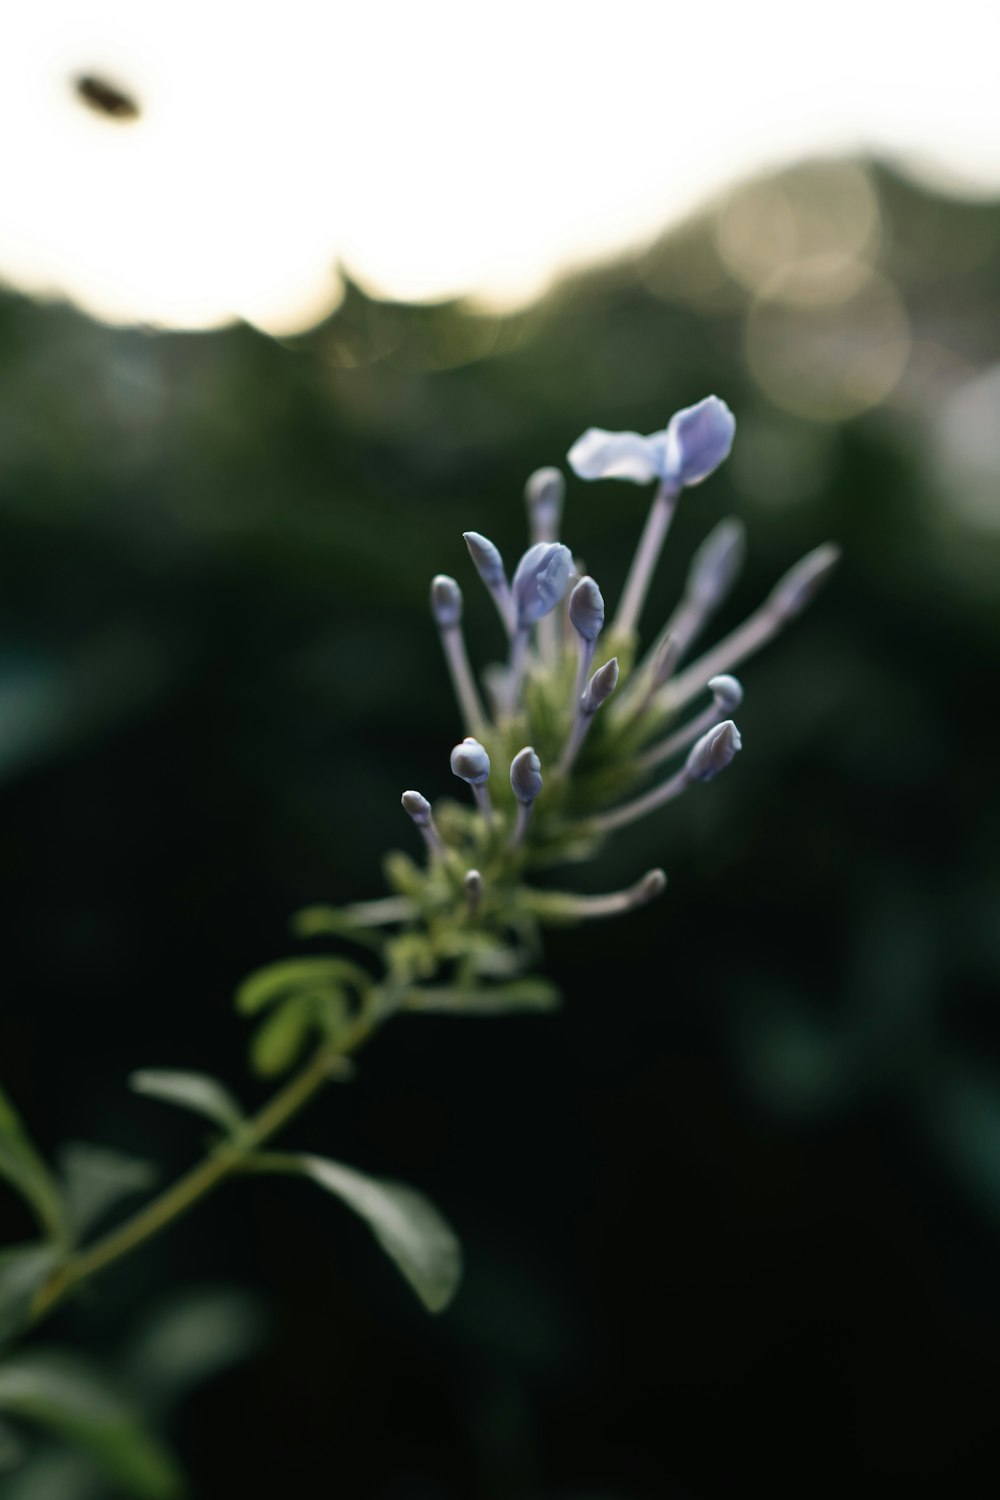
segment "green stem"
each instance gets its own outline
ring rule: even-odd
[[[103,1271],[185,1214],[233,1173],[241,1169],[254,1151],[280,1131],[336,1074],[338,1062],[361,1045],[385,1015],[370,1011],[359,1017],[350,1031],[334,1048],[325,1044],[234,1136],[221,1143],[212,1152],[126,1222],[67,1260],[40,1289],[33,1304],[30,1321],[35,1324],[57,1308],[71,1289]]]

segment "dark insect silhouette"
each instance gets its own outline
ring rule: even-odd
[[[76,94],[89,108],[106,117],[123,122],[135,120],[140,116],[140,107],[137,101],[112,83],[93,74],[82,74],[73,81]]]

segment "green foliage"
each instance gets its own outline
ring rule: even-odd
[[[387,1255],[391,1258],[429,1311],[441,1312],[455,1296],[462,1274],[462,1248],[452,1228],[426,1197],[408,1186],[394,1181],[371,1177],[334,1160],[306,1153],[287,1154],[283,1153],[258,1158],[259,1169],[304,1175],[348,1205],[366,1223]]]
[[[416,987],[406,992],[405,1004],[407,1009],[420,1012],[458,1014],[473,1016],[491,1016],[520,1011],[552,1011],[560,1005],[560,994],[555,986],[542,978],[526,978],[507,984],[476,987],[465,989],[454,986],[434,986]]]
[[[66,1240],[67,1234],[64,1213],[55,1179],[28,1136],[15,1110],[4,1092],[0,1088],[0,1176],[17,1190],[34,1211],[41,1227],[57,1240]]]
[[[76,1240],[89,1232],[126,1197],[153,1189],[160,1174],[155,1164],[100,1146],[79,1142],[70,1142],[61,1148],[59,1154],[67,1219]]]
[[[35,1295],[59,1263],[59,1251],[52,1243],[32,1242],[0,1249],[0,1344],[16,1334],[26,1322]]]
[[[218,1124],[228,1133],[237,1131],[244,1120],[243,1110],[225,1085],[207,1074],[180,1070],[146,1069],[131,1073],[129,1080],[130,1087],[137,1092],[195,1112]]]
[[[250,1054],[253,1070],[266,1077],[278,1076],[292,1066],[312,1037],[319,1036],[336,1049],[352,1026],[357,1007],[371,989],[371,977],[363,968],[347,959],[334,956],[315,956],[283,960],[269,965],[250,975],[237,990],[236,1006],[245,1015],[255,1015],[266,1009],[271,1011],[258,1028],[251,1043]]]
[[[79,1447],[98,1465],[113,1488],[141,1500],[169,1500],[183,1492],[182,1476],[168,1450],[148,1431],[132,1406],[108,1383],[97,1367],[75,1356],[59,1352],[34,1350],[6,1358],[0,1365],[0,1411],[27,1420]]]

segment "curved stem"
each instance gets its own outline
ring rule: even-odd
[[[71,1289],[123,1258],[190,1210],[233,1173],[241,1169],[256,1148],[275,1135],[336,1075],[340,1060],[361,1045],[385,1014],[371,1011],[361,1017],[335,1048],[325,1044],[233,1137],[222,1142],[205,1158],[124,1223],[66,1261],[41,1288],[32,1307],[30,1321],[35,1324],[55,1309]]]

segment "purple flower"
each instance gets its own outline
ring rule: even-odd
[[[593,427],[581,436],[569,451],[568,461],[578,476],[584,479],[618,478],[637,483],[645,483],[656,479],[675,490],[701,483],[723,462],[730,452],[735,431],[735,419],[725,402],[714,396],[710,396],[695,405],[677,412],[664,430],[645,436],[632,432],[613,433]]]

